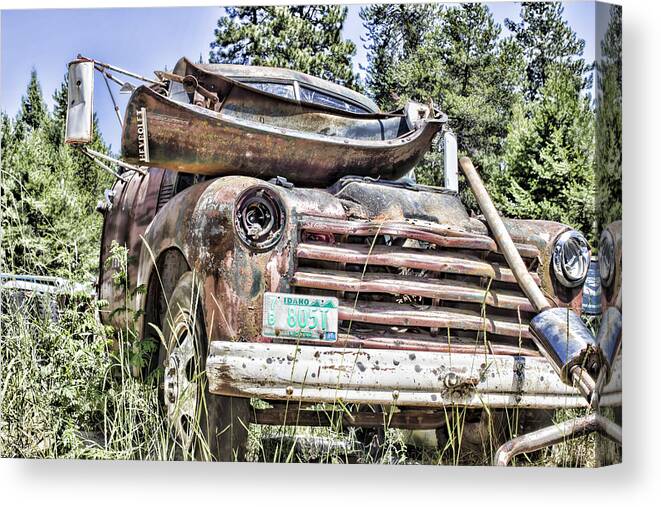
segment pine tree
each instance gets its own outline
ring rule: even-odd
[[[523,2],[520,15],[521,19],[518,23],[510,19],[505,20],[506,27],[514,34],[514,38],[523,51],[526,61],[526,97],[531,100],[536,98],[540,90],[547,81],[549,64],[561,64],[568,68],[576,77],[582,80],[582,89],[591,88],[591,74],[586,74],[592,69],[582,57],[585,45],[585,41],[579,38],[563,17],[564,9],[561,2]]]
[[[17,124],[18,129],[16,133],[20,138],[28,131],[36,129],[43,125],[48,119],[48,112],[43,99],[41,88],[38,79],[36,69],[32,68],[30,79],[25,96],[22,95]]]
[[[68,75],[65,74],[62,82],[53,95],[54,106],[53,109],[52,121],[50,127],[51,142],[58,145],[63,144],[68,104]]]
[[[286,7],[280,6],[226,8],[226,15],[219,19],[209,57],[210,63],[232,63],[281,67],[300,71],[356,89],[360,87],[358,77],[353,71],[351,60],[356,48],[352,41],[343,39],[341,32],[347,13],[347,8],[340,6],[303,5]]]
[[[406,87],[395,74],[395,69],[410,58],[414,58],[423,43],[426,36],[442,11],[442,7],[435,4],[372,4],[360,9],[360,15],[367,32],[367,70],[366,87],[368,92],[383,110],[393,109],[401,102],[400,95],[407,93]]]
[[[539,91],[540,97],[532,102],[518,101],[506,141],[505,164],[503,172],[495,175],[490,187],[491,193],[505,215],[517,218],[531,218],[552,220],[565,223],[580,230],[594,242],[594,178],[593,167],[594,145],[593,117],[588,98],[581,94],[582,81],[563,64],[547,66],[546,83]]]
[[[42,102],[39,82],[34,70],[22,106],[13,124],[6,115],[2,115],[2,196],[0,202],[2,222],[2,270],[23,273],[52,274],[78,278],[91,277],[97,268],[101,218],[94,210],[94,204],[101,194],[103,188],[112,184],[108,175],[96,168],[78,152],[63,144],[63,134],[53,126],[59,123],[63,126],[66,115],[66,83],[62,84],[54,96],[56,104],[53,115],[49,114]],[[95,148],[108,152],[101,138],[97,135]]]
[[[622,218],[622,28],[621,7],[612,5],[610,9],[610,20],[604,39],[601,43],[602,54],[597,66],[597,97],[595,137],[596,143],[595,164],[597,225],[597,231],[600,231],[611,222]]]
[[[471,155],[486,177],[498,165],[522,70],[521,52],[511,41],[500,39],[501,28],[484,4],[463,4],[443,10],[437,7],[417,18],[417,25],[406,27],[414,36],[408,39],[403,35],[394,38],[398,43],[390,43],[394,33],[402,31],[400,19],[402,15],[394,6],[371,6],[361,11],[368,32],[378,39],[368,47],[368,86],[381,96],[380,104],[388,106],[403,105],[408,99],[427,103],[431,101],[448,115],[450,128],[457,134],[459,153]],[[443,184],[441,152],[433,151],[426,155],[425,161],[416,168],[416,175],[419,182],[436,185]],[[396,91],[396,101],[388,93],[388,89]],[[463,191],[469,205],[473,205],[468,193]],[[411,9],[431,6],[405,6]],[[413,40],[404,46],[403,40]]]
[[[520,52],[509,41],[500,39],[501,29],[486,5],[476,3],[448,9],[439,27],[430,34],[428,46],[429,50],[428,62],[439,61],[438,66],[432,67],[431,72],[436,78],[434,94],[450,118],[452,129],[457,133],[460,150],[475,159],[476,163],[484,165],[487,158],[499,154],[511,115],[512,105],[521,76],[522,64]]]

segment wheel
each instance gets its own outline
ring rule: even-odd
[[[249,417],[249,399],[220,396],[209,393],[205,371],[208,346],[203,316],[195,288],[193,272],[185,272],[178,280],[169,301],[169,310],[164,317],[163,334],[164,339],[159,352],[159,361],[164,367],[162,399],[172,434],[183,457],[199,460],[242,461],[245,457]]]

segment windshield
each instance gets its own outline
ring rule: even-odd
[[[294,100],[295,96],[294,88],[293,84],[289,84],[268,82],[245,82],[245,84],[258,89],[265,92],[280,96],[286,98]]]
[[[258,89],[262,91],[290,99],[324,106],[348,112],[363,114],[369,112],[364,108],[347,101],[340,97],[326,93],[316,89],[303,85],[298,86],[300,96],[296,98],[296,89],[293,83],[267,82],[247,81],[243,81],[244,84]]]
[[[300,100],[304,102],[308,102],[355,113],[366,113],[367,111],[363,108],[355,105],[335,96],[304,86],[300,86],[300,93],[301,95]]]
[[[370,111],[361,106],[334,95],[303,85],[298,85],[299,97],[296,97],[296,88],[293,83],[254,81],[242,81],[244,84],[264,92],[292,100],[315,104],[343,111],[360,114],[368,114]],[[189,98],[182,84],[177,82],[172,81],[170,84],[170,99],[180,102],[189,103]]]

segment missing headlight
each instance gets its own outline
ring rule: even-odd
[[[284,207],[278,195],[270,189],[265,187],[252,187],[240,194],[236,202],[234,218],[235,228],[241,241],[253,250],[264,251],[274,246],[280,239],[284,230],[286,220]]]
[[[583,235],[576,231],[567,231],[560,235],[556,241],[553,252],[552,261],[553,269],[556,277],[562,285],[571,288],[576,287],[584,283],[588,272],[591,255],[589,246],[587,241]]]

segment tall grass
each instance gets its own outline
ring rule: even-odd
[[[4,457],[49,458],[164,459],[171,457],[173,451],[168,443],[166,426],[158,405],[157,392],[152,385],[143,383],[131,376],[127,350],[129,345],[121,333],[117,337],[117,346],[113,347],[110,336],[96,318],[93,306],[81,312],[76,300],[60,309],[58,321],[46,319],[20,308],[12,308],[5,302],[2,314],[2,340],[0,344],[1,371],[0,409],[2,413],[0,431],[0,454]]]

